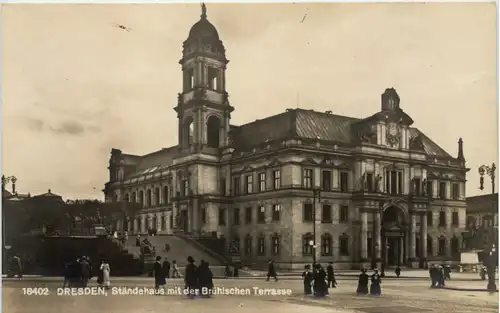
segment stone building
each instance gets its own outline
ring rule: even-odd
[[[178,145],[141,156],[126,154],[117,149],[112,149],[109,165],[109,180],[104,189],[106,201],[137,201],[145,207],[141,215],[121,225],[133,233],[145,233],[150,228],[155,228],[159,234],[173,234],[176,229],[192,236],[219,236],[227,246],[232,242],[244,263],[261,264],[272,258],[282,268],[297,268],[311,262],[313,253],[319,262],[335,261],[338,268],[359,266],[370,261],[384,262],[388,265],[418,266],[420,259],[448,261],[459,249],[460,235],[465,227],[465,193],[466,169],[461,138],[458,144],[458,157],[451,156],[417,128],[412,128],[413,121],[401,108],[399,95],[391,88],[382,93],[380,110],[365,118],[356,118],[302,109],[289,109],[282,113],[239,126],[230,124],[231,115],[235,109],[231,104],[226,89],[226,51],[216,29],[207,19],[204,6],[201,19],[193,25],[183,46],[181,63],[183,84],[175,110],[178,117]]]

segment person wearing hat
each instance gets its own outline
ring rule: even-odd
[[[165,273],[162,266],[161,261],[161,256],[157,256],[154,266],[155,290],[158,295],[158,293],[160,288],[161,288],[166,284]]]
[[[304,294],[306,295],[310,295],[312,294],[312,290],[313,274],[310,269],[311,269],[310,265],[306,265],[305,268],[304,272],[302,274],[304,289]]]
[[[443,268],[444,274],[444,279],[447,280],[451,280],[451,275],[450,277],[451,269],[450,265],[445,265],[444,270]]]
[[[193,297],[198,294],[198,286],[197,267],[193,258],[194,257],[188,256],[187,260],[188,264],[185,269],[185,273],[184,277],[185,287],[188,297],[192,298]]]
[[[429,273],[431,280],[431,284],[430,288],[436,288],[436,287],[438,280],[439,271],[434,264],[431,264],[430,268],[429,269]]]
[[[86,287],[91,276],[91,272],[90,265],[85,256],[82,256],[81,260],[80,261],[80,272],[81,286],[85,288]]]
[[[443,266],[439,265],[437,275],[437,287],[440,288],[444,287],[445,285],[445,276],[443,268]]]
[[[379,274],[378,273],[378,269],[376,269],[375,268],[374,273],[371,277],[371,283],[370,290],[370,294],[376,296],[380,296],[381,294],[381,278]]]
[[[369,277],[366,273],[366,269],[361,269],[361,274],[359,275],[357,291],[357,295],[367,295],[369,292],[368,285],[369,281]]]

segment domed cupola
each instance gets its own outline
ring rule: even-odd
[[[202,12],[200,20],[191,27],[188,38],[183,44],[183,59],[188,58],[194,54],[207,56],[218,59],[222,61],[227,61],[225,54],[225,48],[214,25],[209,22],[207,18],[207,12],[205,4],[202,4]]]

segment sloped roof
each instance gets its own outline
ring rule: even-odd
[[[237,151],[249,151],[254,147],[264,144],[267,140],[271,141],[276,140],[284,140],[289,138],[318,139],[334,142],[349,144],[353,142],[351,135],[351,125],[358,122],[362,121],[362,119],[308,110],[300,109],[288,109],[287,112],[272,116],[243,125],[232,127],[232,137],[234,146]],[[433,156],[447,158],[454,158],[417,128],[410,128],[410,138],[413,138],[421,134],[422,142],[425,151],[428,155]]]
[[[498,210],[498,193],[492,195],[492,194],[476,196],[466,198],[467,208],[467,213],[496,213]]]

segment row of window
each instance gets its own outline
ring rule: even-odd
[[[273,170],[271,174],[272,176],[272,183],[269,189],[267,185],[267,174],[264,172],[259,173],[258,176],[257,188],[256,192],[263,192],[269,190],[277,190],[281,188],[281,170]],[[236,196],[244,194],[249,194],[254,193],[254,185],[253,174],[249,174],[244,176],[244,182],[243,191],[241,188],[241,177],[233,177],[233,194]],[[225,180],[223,179],[221,183],[223,185],[220,190],[225,190]]]
[[[142,190],[138,192],[132,192],[129,196],[128,192],[124,197],[124,201],[129,202],[135,202],[139,204],[144,207],[150,207],[169,203],[170,199],[170,190],[169,186],[164,186],[162,194],[160,196],[160,188],[158,187],[153,189],[148,189],[145,193]]]
[[[331,234],[324,234],[321,238],[321,256],[333,256],[333,240]],[[314,238],[312,234],[308,233],[303,236],[302,252],[304,256],[311,256],[313,253],[313,249],[312,245],[314,242]],[[281,237],[275,233],[270,238],[271,255],[278,256],[281,250]],[[250,257],[253,253],[253,238],[250,234],[244,237],[243,246],[243,254]],[[341,236],[339,239],[339,252],[341,256],[349,256],[349,238],[345,236]],[[257,256],[265,256],[267,248],[266,245],[266,238],[263,234],[257,237]],[[240,250],[240,239],[235,237],[234,243],[238,252]]]
[[[438,237],[437,255],[442,256],[448,255],[447,254],[446,248],[447,244],[447,240],[444,236]],[[450,240],[450,250],[452,255],[456,255],[460,253],[460,243],[458,237],[452,237]],[[367,252],[368,258],[372,258],[373,256],[374,243],[372,238],[367,238]],[[431,256],[434,255],[433,239],[428,236],[427,239],[427,255]],[[415,256],[420,258],[421,254],[420,245],[420,240],[418,236],[416,239],[416,252]]]
[[[436,226],[441,227],[446,227],[447,225],[446,212],[440,210],[439,214],[438,225]],[[452,223],[451,221],[452,226],[458,227],[459,225],[459,213],[457,212],[452,212]],[[427,225],[429,226],[433,226],[434,222],[433,212],[427,212]]]

